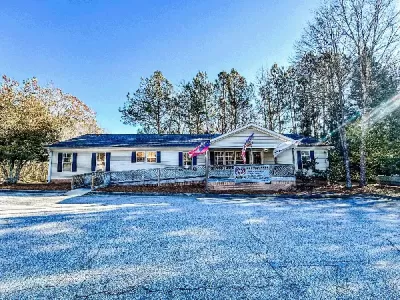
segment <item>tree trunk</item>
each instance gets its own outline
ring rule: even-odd
[[[9,167],[7,174],[4,174],[5,176],[4,182],[7,184],[15,184],[19,181],[19,177],[20,173],[19,165],[14,162],[10,162],[8,167]]]
[[[361,188],[367,185],[366,172],[366,139],[368,127],[367,120],[367,109],[369,104],[368,101],[368,90],[367,92],[368,76],[367,74],[368,70],[368,57],[366,57],[365,48],[362,52],[363,56],[360,56],[360,70],[361,92],[362,109],[361,128],[361,132],[360,155],[360,182],[359,184]]]
[[[348,145],[345,127],[344,128],[344,124],[342,124],[340,130],[339,129],[340,138],[342,146],[343,154],[343,159],[345,168],[346,178],[346,187],[347,189],[351,189],[352,187],[351,177],[350,166],[349,154]]]
[[[338,84],[339,97],[340,111],[340,125],[339,134],[343,152],[343,157],[345,169],[346,177],[346,189],[352,189],[351,174],[350,165],[349,152],[349,148],[347,140],[346,130],[345,109],[344,91],[342,78],[341,78],[339,70],[341,65],[335,59],[335,64],[336,76]]]
[[[363,111],[361,122],[361,133],[360,154],[360,187],[363,187],[367,185],[366,172],[366,155],[367,157],[366,149],[366,145],[367,125],[366,111],[364,108]]]

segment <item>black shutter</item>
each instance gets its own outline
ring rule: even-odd
[[[297,151],[297,161],[298,169],[301,170],[302,168],[302,162],[301,151]]]
[[[250,159],[250,155],[249,151],[246,151],[245,154],[246,160],[246,164],[250,164],[251,163]]]
[[[180,152],[178,153],[179,157],[178,155],[179,159],[179,166],[183,166],[183,152]]]
[[[157,151],[157,163],[161,163],[161,151]]]
[[[214,165],[215,160],[214,157],[215,159],[214,151],[210,151],[209,154],[210,152],[210,165]]]
[[[63,153],[58,153],[58,159],[57,168],[57,172],[62,172],[62,167]]]
[[[73,153],[72,162],[72,172],[77,172],[77,153]]]
[[[91,170],[92,172],[96,171],[96,153],[92,153],[91,164]]]
[[[315,159],[315,152],[314,151],[310,151],[310,157],[311,161],[314,161]]]
[[[112,153],[108,152],[106,154],[106,170],[104,171],[109,172],[110,170],[110,164],[111,154]]]
[[[131,157],[131,163],[136,163],[136,153],[137,152],[133,151]]]
[[[197,156],[195,156],[192,158],[192,162],[193,166],[197,165]]]
[[[313,150],[311,151],[310,152],[310,158],[311,162],[315,162],[315,154]],[[316,169],[316,164],[311,165],[313,166],[313,171],[317,170]]]

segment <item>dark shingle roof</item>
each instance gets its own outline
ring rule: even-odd
[[[64,141],[58,142],[48,146],[52,148],[76,148],[99,147],[163,147],[186,146],[196,146],[200,143],[215,138],[221,134],[87,134]]]
[[[78,148],[101,147],[186,147],[198,146],[201,142],[210,140],[221,135],[222,134],[87,134],[64,141],[61,141],[48,146],[51,148]],[[306,137],[296,134],[282,134],[285,136],[295,140],[300,141],[300,145],[317,145],[322,143],[318,139],[310,137]]]
[[[300,142],[299,145],[322,145],[323,143],[319,139],[312,137],[308,137],[297,134],[283,134],[283,135],[292,139]]]

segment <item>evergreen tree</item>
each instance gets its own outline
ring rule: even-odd
[[[217,118],[217,128],[219,132],[224,133],[233,130],[246,124],[254,118],[253,103],[255,97],[253,84],[247,82],[247,80],[234,69],[233,69],[228,73],[224,71],[219,73],[215,84],[216,100],[215,104],[218,109],[216,114]]]
[[[184,127],[187,132],[198,134],[213,131],[213,127],[211,121],[214,109],[212,105],[214,90],[214,84],[208,80],[207,73],[203,72],[198,72],[194,78],[190,82],[182,84],[181,91],[177,94],[181,104]]]
[[[124,107],[119,109],[122,114],[122,119],[124,124],[129,124],[135,126],[139,126],[144,133],[155,133],[159,134],[166,133],[176,133],[177,127],[170,112],[176,107],[176,100],[173,96],[173,86],[164,76],[161,71],[156,71],[148,78],[142,78],[139,87],[132,96],[128,93]]]

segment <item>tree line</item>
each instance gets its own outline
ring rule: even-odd
[[[371,116],[382,104],[398,93],[399,85],[399,50],[400,32],[399,13],[394,0],[330,0],[323,3],[315,12],[313,18],[304,29],[302,37],[294,46],[296,55],[288,66],[273,65],[269,68],[260,68],[254,83],[250,82],[235,69],[220,72],[215,80],[209,79],[207,73],[200,71],[189,81],[174,87],[161,71],[156,71],[150,77],[141,79],[139,87],[134,93],[127,95],[127,100],[120,110],[123,123],[138,126],[140,132],[151,133],[199,133],[212,132],[225,133],[250,122],[255,122],[269,129],[282,133],[292,133],[320,138],[322,142],[328,142],[336,145],[331,157],[331,175],[346,180],[346,186],[350,189],[353,179],[358,179],[361,187],[367,184],[367,176],[371,178],[377,174],[400,172],[400,141],[395,129],[400,123],[400,113],[396,108],[372,122]]]
[[[40,86],[35,78],[28,79],[20,83],[3,75],[0,90],[0,178],[7,183],[15,183],[20,180],[37,182],[46,180],[48,154],[45,146],[60,140],[64,140],[87,133],[101,133],[102,130],[97,123],[95,113],[85,104],[75,96],[66,93],[52,85]]]

